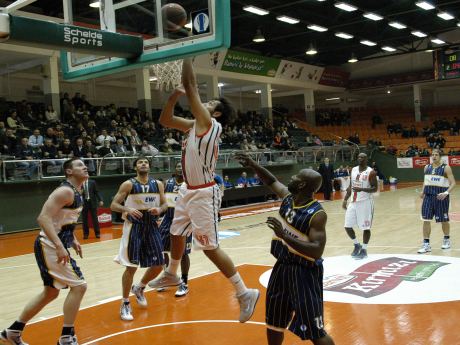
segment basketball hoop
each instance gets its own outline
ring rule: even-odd
[[[151,78],[151,80],[156,82],[156,89],[161,89],[165,91],[170,91],[176,88],[181,84],[182,65],[182,60],[173,60],[175,61],[170,61],[153,65],[152,64],[151,68],[153,75]]]

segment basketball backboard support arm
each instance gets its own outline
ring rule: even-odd
[[[1,12],[8,14],[14,13],[16,11],[22,8],[31,4],[37,0],[18,0],[16,1],[4,8],[0,11]]]

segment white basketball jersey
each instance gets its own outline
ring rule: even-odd
[[[195,123],[188,133],[188,137],[183,141],[182,148],[182,164],[184,179],[189,187],[205,187],[213,183],[214,183],[214,174],[219,152],[219,140],[222,130],[221,126],[213,117],[210,128],[203,134],[198,136],[196,133],[196,120]]]
[[[370,166],[364,171],[359,172],[359,165],[352,168],[350,183],[352,187],[367,188],[372,188],[369,179],[369,175],[373,170]],[[372,193],[362,192],[354,192],[352,189],[352,202],[360,201],[370,199],[372,198]]]

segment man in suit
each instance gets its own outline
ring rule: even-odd
[[[321,174],[323,182],[322,185],[322,190],[324,194],[324,200],[331,200],[332,186],[332,181],[334,177],[334,171],[333,167],[329,162],[329,158],[325,157],[327,158],[324,158],[324,162],[320,164],[318,171]]]
[[[102,197],[97,188],[96,182],[90,178],[84,182],[83,187],[83,199],[84,199],[82,215],[84,239],[88,239],[89,234],[88,217],[90,212],[91,214],[92,220],[96,238],[100,238],[100,231],[99,224],[97,216],[97,206],[103,207],[103,201]]]

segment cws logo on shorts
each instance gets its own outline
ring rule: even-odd
[[[324,290],[347,293],[367,298],[374,297],[385,293],[396,288],[402,281],[415,282],[419,282],[431,277],[436,270],[441,267],[449,264],[436,261],[428,261],[408,260],[397,257],[390,257],[373,261],[360,266],[348,275],[335,275],[324,278]]]

